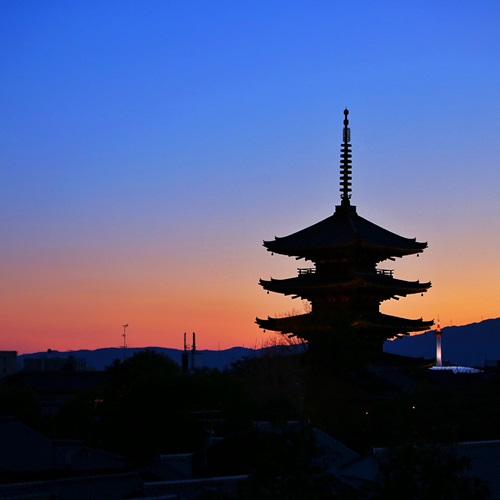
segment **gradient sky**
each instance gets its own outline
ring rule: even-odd
[[[438,319],[443,326],[464,324],[500,316],[500,194],[500,36],[500,1],[301,1],[5,0],[0,2],[0,228],[0,348],[26,352],[121,346],[123,324],[128,322],[127,343],[131,346],[160,346],[182,348],[183,332],[197,332],[198,349],[261,346],[269,337],[253,323],[256,318],[302,309],[302,302],[262,291],[258,279],[291,277],[304,261],[269,254],[261,241],[289,234],[330,216],[339,200],[339,155],[344,107],[349,107],[353,151],[353,202],[360,215],[392,231],[430,244],[420,257],[412,256],[381,267],[394,268],[398,278],[433,282],[426,295],[382,303],[381,311],[411,318]]]

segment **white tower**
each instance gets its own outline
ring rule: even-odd
[[[435,334],[436,338],[436,359],[435,366],[441,367],[442,365],[441,339],[442,335],[439,320],[438,318],[438,321]]]

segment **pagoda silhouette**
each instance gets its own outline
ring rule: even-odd
[[[308,341],[309,352],[341,352],[348,350],[381,351],[385,340],[400,335],[427,330],[433,325],[433,321],[402,318],[381,313],[378,308],[383,301],[425,292],[431,287],[431,282],[408,281],[394,278],[393,270],[377,268],[380,262],[423,252],[428,244],[397,235],[359,216],[354,205],[350,204],[352,179],[350,132],[347,108],[344,112],[343,144],[341,144],[340,181],[341,202],[330,217],[288,236],[278,237],[271,241],[264,241],[263,245],[270,252],[313,262],[315,267],[299,268],[297,276],[285,279],[260,280],[260,284],[266,291],[279,293],[309,301],[311,308],[307,313],[282,317],[257,318],[256,322],[261,328]]]

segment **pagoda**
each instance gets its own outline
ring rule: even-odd
[[[366,350],[382,350],[384,340],[397,336],[427,330],[433,325],[433,320],[407,319],[381,313],[378,308],[383,301],[418,293],[422,294],[431,287],[431,282],[408,281],[395,278],[392,270],[376,267],[381,262],[423,252],[428,243],[400,236],[377,225],[358,215],[355,206],[351,205],[352,177],[350,133],[347,108],[344,112],[343,142],[341,146],[340,179],[340,205],[336,206],[333,215],[313,225],[287,236],[264,242],[264,247],[270,252],[307,260],[312,262],[315,266],[299,268],[297,276],[286,279],[259,280],[265,291],[279,293],[309,301],[311,308],[309,312],[302,314],[255,320],[261,329],[279,332],[287,336],[300,338],[308,342],[309,351],[341,351],[345,349]]]

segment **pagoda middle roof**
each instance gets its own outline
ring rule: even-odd
[[[432,286],[430,282],[421,283],[420,281],[408,281],[376,274],[372,275],[364,274],[346,277],[342,276],[334,277],[327,276],[323,277],[315,273],[308,273],[291,278],[281,279],[259,280],[259,284],[266,290],[281,293],[288,295],[294,294],[299,295],[305,294],[319,290],[338,291],[356,288],[363,288],[377,290],[381,291],[386,290],[391,295],[400,295],[404,296],[408,294],[424,292]]]
[[[408,238],[400,236],[373,223],[358,215],[354,206],[337,206],[334,214],[327,218],[306,228],[285,237],[277,237],[273,240],[263,242],[264,246],[270,251],[279,254],[309,258],[313,258],[323,255],[355,247],[370,249],[381,254],[380,260],[393,256],[398,257],[422,252],[427,246],[427,242],[417,242],[415,238]]]

